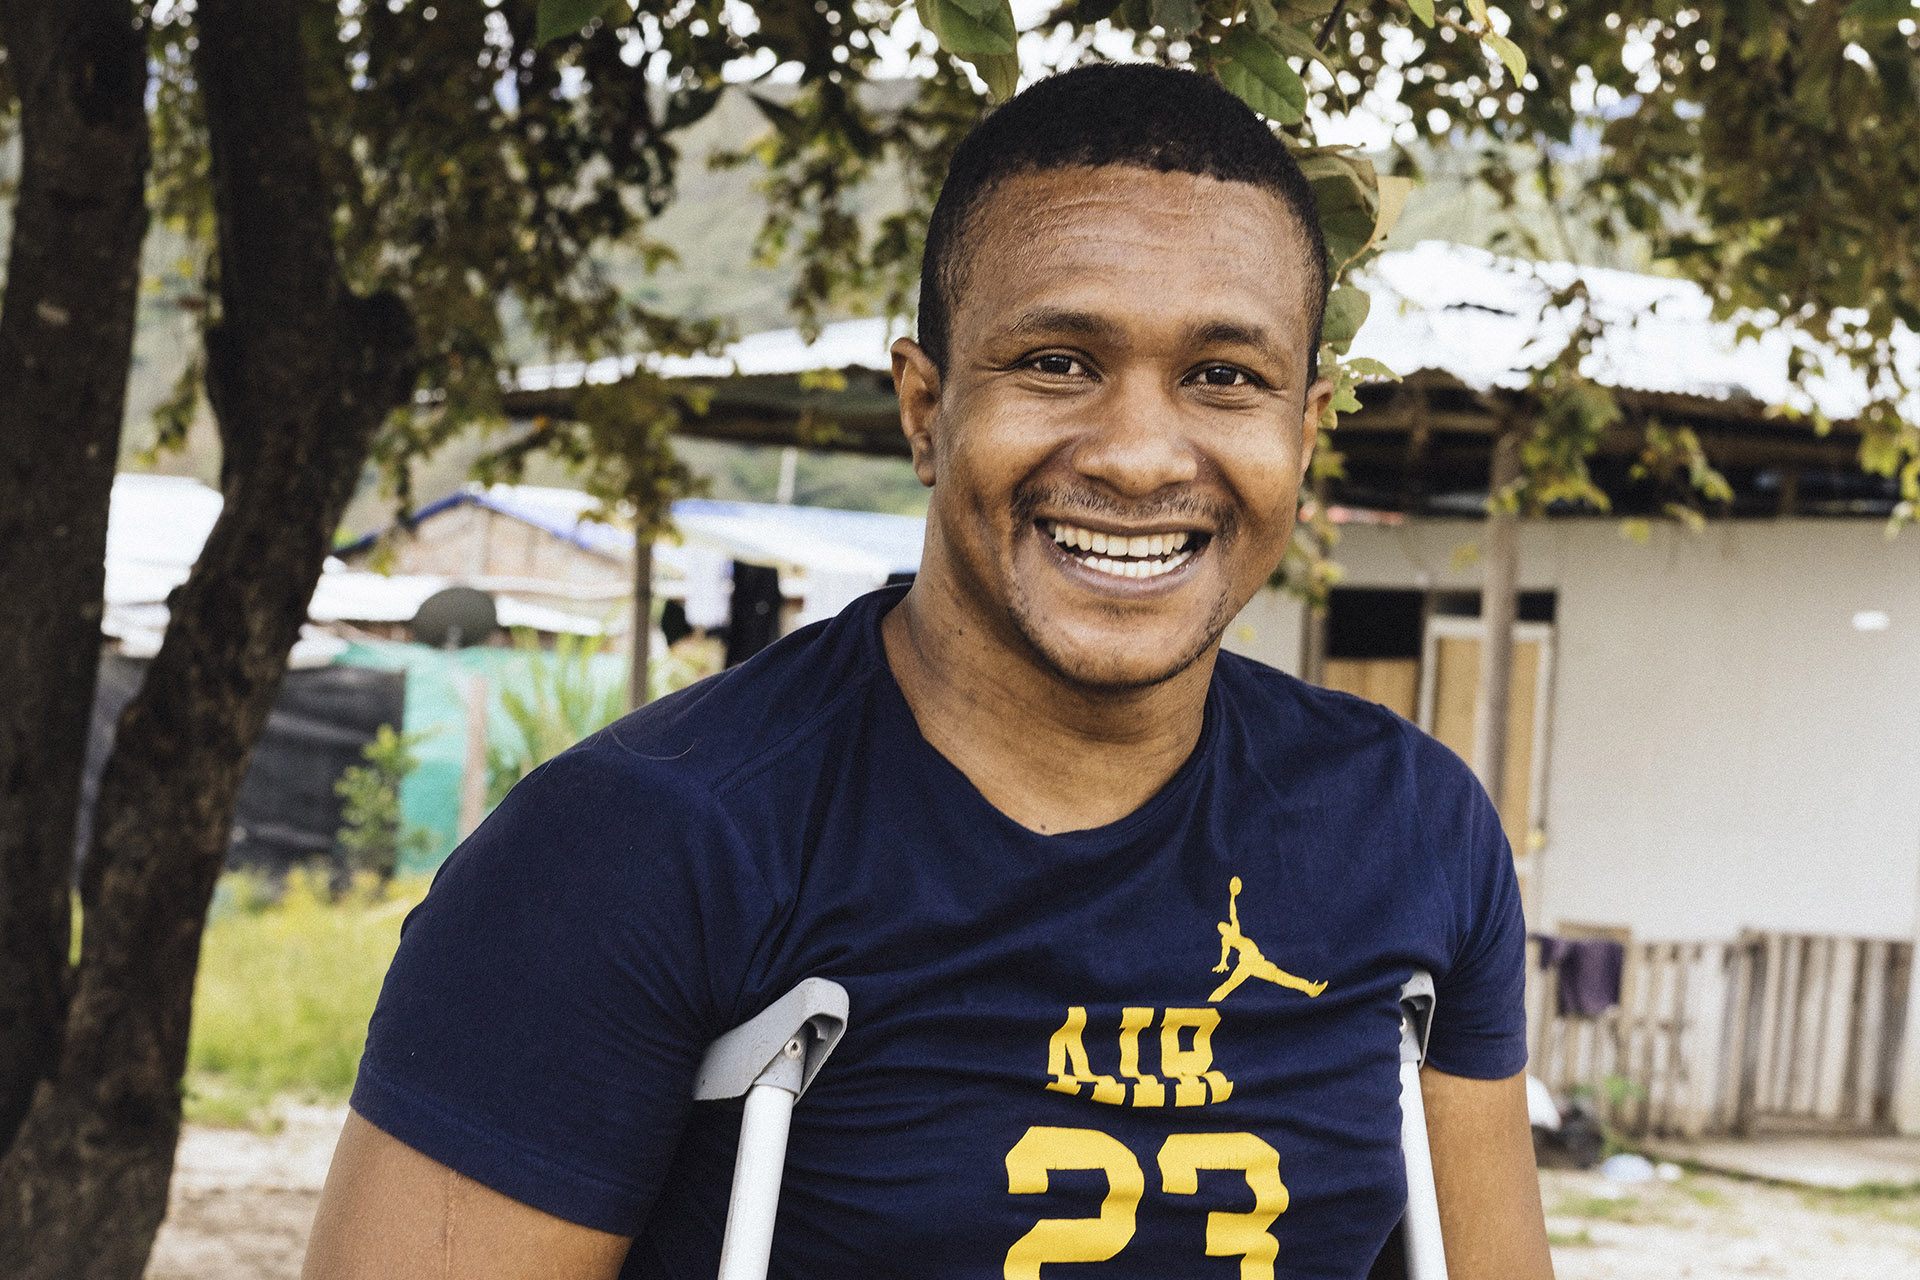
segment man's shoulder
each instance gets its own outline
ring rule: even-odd
[[[881,660],[878,642],[871,633],[880,604],[870,597],[856,603],[838,617],[794,632],[745,663],[714,675],[624,716],[559,758],[574,767],[607,768],[656,785],[720,791],[736,778],[804,746],[843,716],[860,713]]]
[[[1253,659],[1222,650],[1215,675],[1222,692],[1245,714],[1276,728],[1326,741],[1345,740],[1365,741],[1398,739],[1404,732],[1408,723],[1381,704],[1338,690],[1321,687]]]
[[[1306,752],[1321,760],[1345,760],[1350,768],[1356,757],[1367,757],[1417,778],[1422,789],[1475,785],[1470,767],[1444,745],[1380,703],[1346,692],[1317,686],[1255,660],[1222,651],[1217,670],[1220,687],[1245,733],[1278,749]]]

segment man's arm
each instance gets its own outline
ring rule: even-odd
[[[1552,1273],[1527,1109],[1524,1073],[1492,1081],[1453,1076],[1428,1067],[1421,1071],[1422,1096],[1427,1119],[1450,1280],[1550,1280]]]
[[[307,1280],[614,1280],[629,1249],[630,1239],[573,1224],[495,1192],[411,1148],[350,1111],[325,1182],[302,1275]]]

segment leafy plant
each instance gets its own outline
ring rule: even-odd
[[[559,634],[551,652],[544,651],[531,630],[515,629],[514,648],[529,656],[527,689],[502,689],[498,701],[518,739],[509,745],[488,747],[488,805],[497,804],[519,780],[539,765],[614,720],[627,709],[627,681],[624,675],[610,680],[597,676],[592,659],[605,647],[602,639]]]
[[[374,740],[362,749],[364,764],[345,769],[333,788],[344,802],[336,842],[351,873],[371,873],[384,879],[391,876],[404,855],[426,852],[434,838],[426,829],[406,824],[400,810],[399,787],[419,762],[411,750],[423,735],[396,733],[390,725],[381,725]]]

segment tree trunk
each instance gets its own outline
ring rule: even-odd
[[[1483,580],[1481,603],[1482,637],[1474,719],[1474,771],[1497,809],[1503,804],[1513,655],[1513,630],[1517,612],[1518,514],[1502,497],[1520,475],[1520,434],[1509,426],[1495,438],[1489,476],[1489,509],[1482,560]]]
[[[1303,611],[1301,645],[1300,677],[1304,682],[1315,685],[1324,685],[1328,630],[1328,606],[1309,602]]]
[[[17,1140],[0,1165],[0,1274],[19,1280],[138,1280],[164,1212],[178,1130],[192,991],[206,909],[224,860],[239,783],[270,708],[335,529],[382,420],[409,392],[416,371],[412,327],[404,305],[388,295],[357,299],[340,274],[303,82],[297,0],[199,0],[196,70],[206,106],[219,241],[221,320],[208,337],[208,391],[222,434],[225,507],[176,602],[163,646],[123,719],[102,780],[82,883],[83,951],[56,1076],[39,1090]]]
[[[11,1142],[39,1084],[55,1070],[70,978],[68,963],[75,820],[99,655],[107,513],[124,409],[146,212],[143,192],[148,160],[145,45],[128,0],[74,0],[60,4],[0,0],[0,29],[19,96],[22,157],[0,320],[0,659],[8,691],[0,700],[0,1152]]]
[[[652,599],[652,541],[638,537],[635,548],[635,595],[633,609],[633,638],[630,656],[629,710],[637,709],[649,702],[650,682],[650,648]]]
[[[1328,641],[1328,603],[1309,599],[1303,612],[1301,646],[1300,677],[1304,682],[1318,686],[1324,684]],[[1327,519],[1327,482],[1325,476],[1315,476],[1312,491],[1316,519]],[[1308,532],[1317,557],[1324,560],[1330,557],[1333,547],[1317,526]]]

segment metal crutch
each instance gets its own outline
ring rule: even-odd
[[[763,1280],[767,1273],[793,1106],[811,1083],[844,1034],[849,1004],[845,989],[833,981],[811,976],[749,1021],[722,1035],[710,1046],[695,1075],[694,1098],[703,1102],[746,1095],[719,1270],[719,1280]]]
[[[1447,1280],[1447,1270],[1420,1079],[1435,1005],[1435,989],[1430,973],[1416,969],[1400,993],[1401,1028],[1400,1069],[1401,1080],[1402,1146],[1408,1192],[1403,1231],[1409,1280]]]

